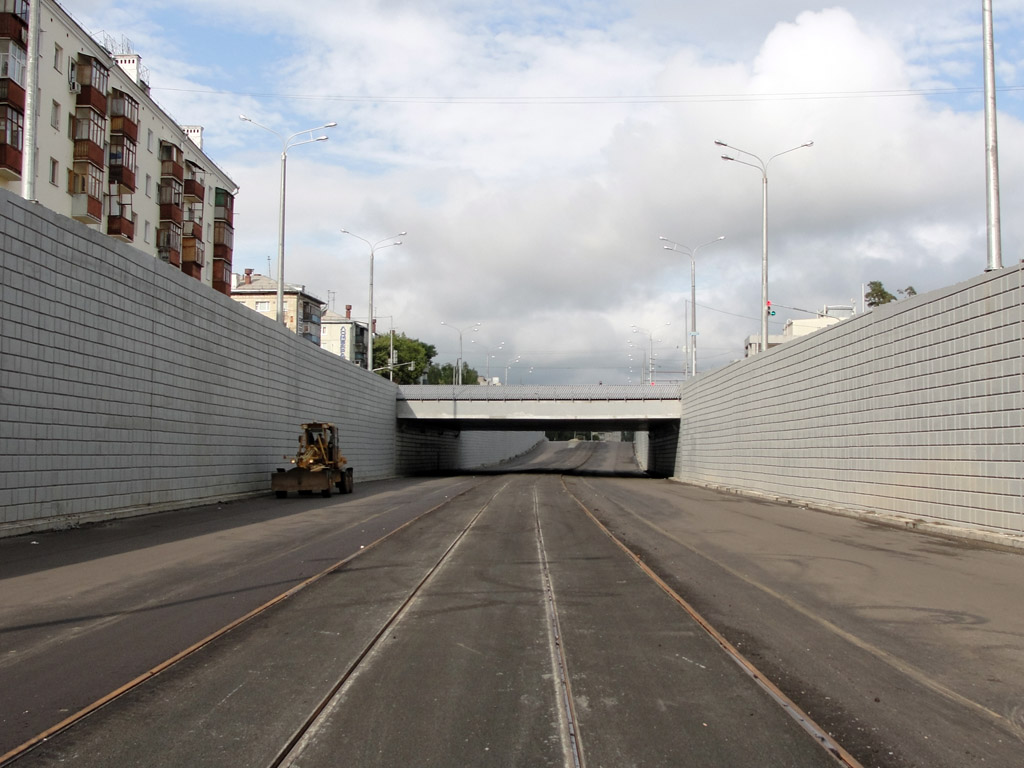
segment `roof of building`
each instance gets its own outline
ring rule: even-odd
[[[250,277],[251,281],[247,283],[243,281],[232,287],[231,294],[276,294],[278,285],[277,280],[254,272]],[[306,290],[306,286],[285,283],[283,293],[288,294],[300,294],[321,304],[326,304],[324,302]]]
[[[321,316],[321,323],[351,323],[366,328],[366,322],[350,317],[346,317],[331,310],[325,310]]]

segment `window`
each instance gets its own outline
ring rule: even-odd
[[[54,68],[57,72],[62,72],[63,54],[63,50],[61,46],[55,43],[54,50],[53,64]]]
[[[89,108],[78,108],[75,130],[75,140],[87,140],[98,146],[103,146],[105,142],[106,126],[106,120],[104,116]]]
[[[0,77],[9,78],[24,87],[26,76],[26,66],[27,58],[24,50],[10,39],[0,39]]]
[[[136,147],[134,142],[126,136],[117,134],[111,136],[109,147],[109,160],[108,165],[112,166],[120,166],[126,168],[130,171],[134,171],[136,158]]]
[[[52,127],[59,130],[60,126],[61,112],[61,104],[54,99],[51,106],[51,115],[50,122]]]
[[[102,199],[104,176],[103,170],[87,163],[78,163],[74,169],[72,194],[85,194],[89,197],[96,199]]]
[[[4,0],[0,5],[0,11],[7,13],[13,14],[21,20],[27,25],[29,20],[28,17],[28,0]]]
[[[59,177],[59,163],[56,159],[51,157],[50,162],[49,181],[52,185],[57,186]]]
[[[159,203],[163,205],[172,205],[181,208],[183,195],[183,184],[176,179],[170,178],[164,178],[158,186]]]
[[[23,115],[9,106],[0,106],[0,144],[5,144],[19,150],[23,149]]]
[[[257,300],[255,303],[255,307],[256,311],[265,312],[270,312],[270,300]]]
[[[154,135],[152,129],[148,129],[147,134],[147,149],[149,152],[153,152],[153,143]]]
[[[144,227],[144,242],[148,244],[151,239],[151,223],[147,220]]]
[[[76,119],[74,113],[68,113],[68,128],[67,133],[69,139],[74,140]]]
[[[146,174],[145,181],[145,195],[148,197],[152,197],[152,177],[150,174]]]

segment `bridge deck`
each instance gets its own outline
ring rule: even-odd
[[[510,386],[444,385],[404,385],[399,387],[398,400],[465,400],[508,401],[549,401],[654,400],[658,401],[679,400],[681,391],[678,385],[608,385],[544,386],[514,385]]]
[[[601,431],[644,430],[658,424],[678,423],[682,409],[679,387],[675,385],[591,386],[493,386],[410,385],[400,387],[398,398],[398,419],[403,422],[436,428],[537,430],[570,429]]]

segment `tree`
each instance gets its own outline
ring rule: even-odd
[[[868,307],[876,307],[893,301],[897,298],[885,289],[881,281],[872,281],[867,284],[868,289],[865,295],[866,302]]]
[[[897,293],[907,298],[918,295],[915,289],[913,286],[909,286],[904,289],[898,289]]]
[[[455,377],[455,366],[451,363],[445,363],[440,366],[432,364],[427,371],[427,384],[450,384],[454,383]],[[462,370],[462,383],[465,385],[477,385],[479,376],[478,372],[463,361]]]
[[[397,384],[413,384],[418,382],[431,366],[431,362],[436,353],[434,346],[406,336],[404,333],[395,333],[392,340],[386,334],[375,341],[373,352],[373,367],[378,373],[386,378],[390,375]],[[389,370],[390,363],[388,358],[392,345],[394,349],[394,368]]]

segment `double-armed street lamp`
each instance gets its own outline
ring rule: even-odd
[[[480,321],[466,328],[459,328],[450,324],[445,321],[441,321],[441,324],[454,330],[459,334],[459,357],[454,377],[453,384],[461,386],[462,382],[463,352],[463,332],[477,332],[481,325]]]
[[[767,173],[768,167],[772,160],[784,154],[813,146],[813,141],[808,141],[802,144],[771,156],[765,161],[755,154],[730,145],[716,139],[715,144],[754,159],[757,162],[750,162],[728,155],[721,155],[723,160],[735,162],[752,167],[761,172],[762,176],[762,287],[761,314],[761,332],[760,351],[766,351],[768,347],[767,309],[768,303],[767,258],[767,192],[768,178]]]
[[[659,237],[658,239],[667,243],[663,248],[688,254],[691,261],[691,299],[690,303],[691,311],[690,336],[689,342],[690,348],[690,370],[691,376],[696,376],[696,343],[697,339],[695,289],[695,260],[697,252],[702,248],[725,239],[725,235],[717,237],[713,240],[691,248],[672,241],[665,237]]]
[[[396,241],[395,238],[407,235],[404,231],[376,242],[372,242],[343,228],[340,233],[349,235],[366,243],[369,248],[370,256],[369,283],[368,332],[366,369],[372,372],[374,322],[373,305],[374,273],[374,256],[376,251],[389,247],[402,245],[402,241]]]
[[[285,226],[286,192],[286,175],[287,153],[290,148],[313,142],[325,141],[329,138],[325,135],[313,136],[314,132],[323,129],[336,127],[337,123],[331,122],[312,128],[297,132],[287,137],[268,127],[258,123],[245,115],[239,115],[240,120],[250,123],[276,136],[282,143],[280,183],[278,250],[277,303],[276,310],[278,322],[286,323],[283,304],[284,277]],[[299,140],[295,140],[300,137],[306,137]]]

